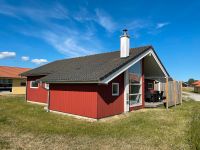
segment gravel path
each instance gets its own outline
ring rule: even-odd
[[[183,92],[183,93],[188,95],[185,97],[190,97],[192,99],[196,101],[199,101],[200,103],[200,94],[192,93],[188,92]]]

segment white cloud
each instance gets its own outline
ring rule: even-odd
[[[15,52],[10,52],[6,51],[4,52],[0,52],[0,59],[13,58],[17,55],[16,54]]]
[[[117,28],[117,24],[108,13],[107,13],[101,9],[95,9],[95,13],[89,12],[88,11],[86,8],[81,8],[79,12],[74,16],[74,20],[75,19],[78,21],[83,22],[90,21],[94,22],[98,24],[109,32],[114,32]]]
[[[74,26],[75,22],[71,17],[73,13],[69,14],[67,9],[62,5],[58,3],[54,6],[49,6],[44,10],[39,6],[35,6],[36,2],[31,8],[30,5],[16,7],[5,2],[0,2],[0,14],[2,14],[17,18],[18,19],[28,18],[41,25],[40,29],[36,29],[33,25],[29,25],[25,28],[15,27],[14,30],[16,30],[22,34],[29,36],[36,37],[46,41],[49,44],[55,48],[59,52],[63,54],[68,57],[74,57],[84,55],[92,54],[98,52],[93,50],[98,48],[98,49],[102,48],[98,39],[95,34],[91,24],[86,23],[82,24],[81,28]],[[63,25],[59,24],[58,22],[54,22],[55,19],[60,19],[66,21],[66,19],[71,20],[67,24]],[[94,18],[88,18],[88,20],[96,21],[94,16]],[[76,20],[78,21],[82,20],[77,17]],[[87,16],[87,11],[85,8]]]
[[[103,27],[107,30],[107,31],[112,32],[116,30],[116,24],[112,19],[106,12],[99,9],[96,9],[96,13],[97,19],[96,21]]]
[[[31,62],[37,64],[38,65],[43,64],[48,62],[48,60],[46,59],[32,59]]]
[[[160,23],[157,23],[156,28],[157,29],[159,29],[164,27],[170,24],[169,22],[164,22]]]
[[[42,37],[51,45],[55,48],[61,53],[69,57],[75,57],[80,56],[97,53],[98,52],[98,48],[102,48],[101,47],[95,40],[92,41],[89,36],[86,39],[85,36],[88,33],[83,34],[82,38],[76,35],[72,35],[74,34],[68,36],[56,33],[50,32],[44,32]],[[95,51],[92,50],[94,47]]]
[[[44,9],[35,3],[25,6],[20,6],[20,5],[16,7],[16,6],[8,4],[7,2],[1,1],[0,4],[0,14],[6,15],[11,17],[15,17],[15,18],[23,20],[22,18],[25,17],[27,17],[35,21],[39,21],[45,23],[45,22],[48,23],[47,20],[52,19],[67,19],[68,17],[68,13],[67,9],[63,7],[63,6],[58,3],[55,3],[52,7],[48,7]]]
[[[30,58],[27,56],[23,56],[20,58],[24,61],[28,61]]]

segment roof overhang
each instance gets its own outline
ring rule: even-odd
[[[140,61],[141,60],[145,57],[149,55],[152,55],[159,67],[162,71],[165,77],[165,78],[169,78],[169,74],[168,73],[164,67],[162,63],[155,52],[151,47],[150,49],[138,56],[137,58],[133,59],[133,60],[122,67],[115,72],[110,75],[99,82],[99,83],[103,84],[107,84],[112,80],[118,76],[129,68],[133,65]]]

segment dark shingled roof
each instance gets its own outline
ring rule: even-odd
[[[40,81],[49,83],[66,82],[71,82],[69,83],[78,82],[98,82],[102,80],[111,74],[143,53],[151,48],[153,49],[153,47],[151,46],[143,46],[145,47],[132,48],[130,49],[130,53],[129,57],[124,58],[120,58],[120,52],[119,50],[114,52],[105,53],[74,58],[61,60],[56,61],[42,66],[23,73],[20,75],[25,76],[33,76],[46,75],[40,79]]]

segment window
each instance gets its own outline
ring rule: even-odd
[[[38,83],[35,81],[31,81],[30,84],[30,88],[38,88]]]
[[[147,84],[148,89],[153,89],[153,83],[148,83],[148,86]]]
[[[112,83],[112,96],[118,96],[119,94],[119,83]]]
[[[12,79],[0,79],[0,84],[12,84]]]
[[[141,79],[142,75],[142,69],[141,62],[138,62],[135,64],[131,67],[130,67],[128,71],[129,71],[129,97],[130,105],[141,104],[142,96],[141,97],[142,93],[142,77]]]
[[[8,91],[12,92],[12,79],[0,79],[0,91]]]
[[[21,81],[20,86],[26,86],[26,82],[22,82]]]
[[[49,90],[49,84],[45,83],[45,89]]]

